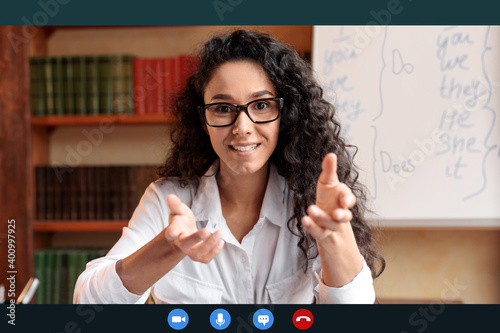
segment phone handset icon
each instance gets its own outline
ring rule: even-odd
[[[298,309],[294,314],[292,319],[295,327],[301,330],[305,330],[310,328],[313,324],[314,320],[314,316],[313,315],[309,310],[305,309]]]

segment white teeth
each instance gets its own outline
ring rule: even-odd
[[[243,152],[252,150],[256,148],[257,146],[257,144],[252,144],[254,145],[244,146],[231,146],[234,150]]]

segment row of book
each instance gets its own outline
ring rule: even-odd
[[[108,251],[107,249],[43,249],[35,251],[34,255],[35,267],[35,275],[39,280],[38,288],[35,295],[36,304],[72,304],[75,285],[79,275],[84,271],[87,263],[93,259],[105,256]]]
[[[129,220],[147,186],[156,179],[156,166],[87,166],[68,168],[64,168],[53,166],[37,166],[35,170],[36,202],[36,219],[41,220]]]
[[[169,106],[172,96],[180,90],[186,83],[189,76],[194,72],[197,65],[197,58],[189,55],[181,55],[177,57],[157,58],[137,58],[133,59],[133,75],[134,97],[134,114],[162,114],[168,112]]]
[[[114,55],[34,57],[30,58],[30,72],[32,115],[37,116],[101,115],[144,114],[162,114],[168,111],[167,105],[169,97],[185,84],[188,76],[193,72],[196,62],[195,57],[188,55],[181,55],[177,57],[159,58],[137,58],[131,55],[121,54]]]

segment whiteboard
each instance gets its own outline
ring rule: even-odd
[[[360,148],[354,160],[361,170],[360,180],[369,188],[369,206],[382,219],[422,221],[444,225],[452,224],[500,226],[500,91],[500,26],[315,26],[313,32],[313,68],[324,89],[326,98],[335,105],[337,115],[343,127],[342,131],[344,139]]]

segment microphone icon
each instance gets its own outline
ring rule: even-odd
[[[216,324],[220,326],[222,326],[225,322],[223,313],[218,313],[217,315]]]
[[[231,323],[231,316],[227,310],[218,308],[220,309],[213,310],[210,316],[210,323],[213,328],[217,330],[225,330]]]

